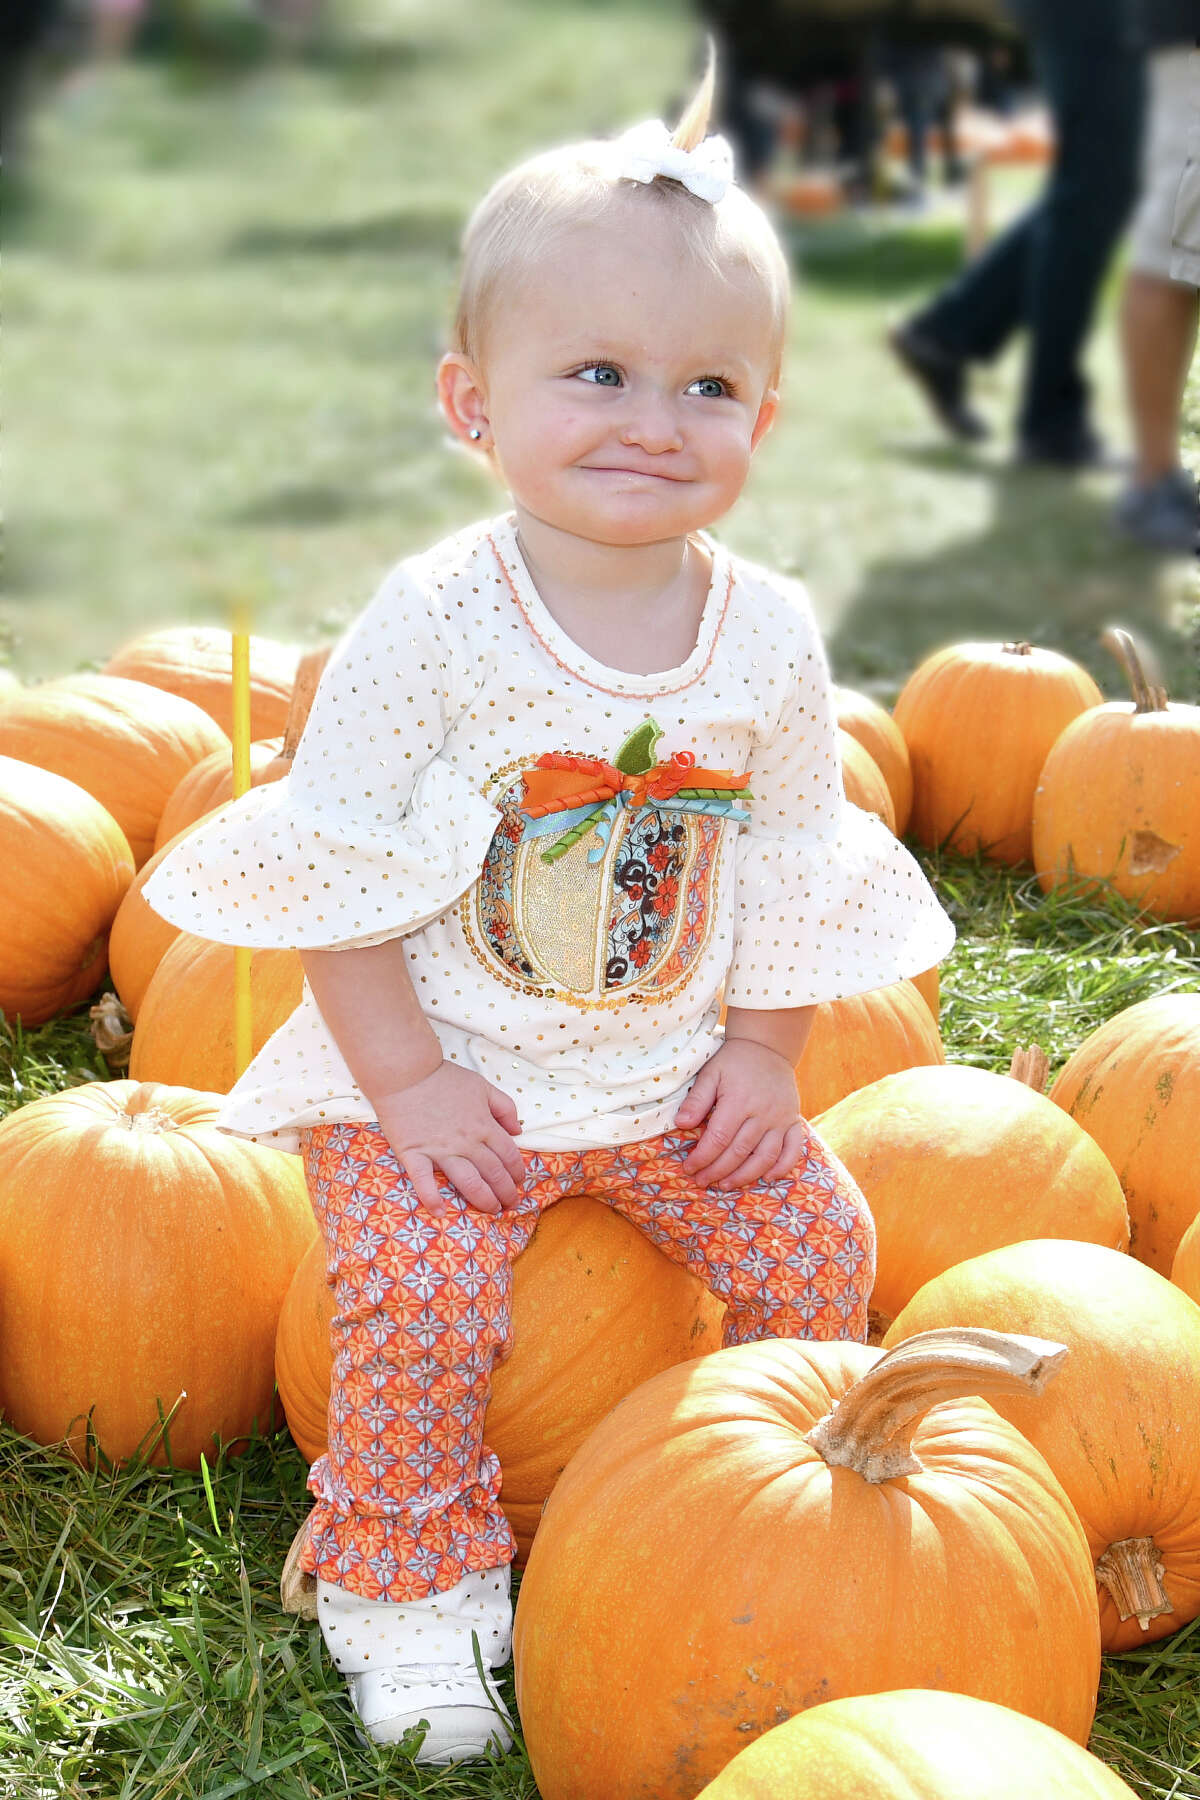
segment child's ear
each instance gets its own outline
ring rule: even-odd
[[[462,352],[452,351],[444,355],[438,365],[436,383],[439,406],[448,425],[455,436],[473,448],[487,451],[491,446],[491,436],[487,412],[487,402],[482,377],[474,362]]]
[[[775,422],[779,407],[779,397],[778,390],[771,388],[764,394],[752,432],[751,451],[755,450]]]

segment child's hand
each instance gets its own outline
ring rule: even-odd
[[[475,1071],[444,1061],[431,1074],[378,1100],[376,1107],[379,1124],[428,1213],[443,1218],[448,1211],[434,1172],[435,1162],[468,1206],[493,1216],[518,1205],[523,1190],[524,1170],[522,1155],[512,1140],[521,1128],[514,1102]]]
[[[803,1153],[809,1132],[800,1115],[794,1068],[785,1056],[752,1039],[728,1038],[701,1069],[676,1115],[676,1125],[691,1128],[707,1120],[704,1130],[683,1163],[682,1171],[709,1187],[727,1191],[743,1189],[764,1178],[778,1179],[790,1172]]]

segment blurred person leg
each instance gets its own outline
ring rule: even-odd
[[[1116,522],[1130,536],[1153,548],[1184,553],[1196,550],[1200,537],[1200,510],[1195,479],[1182,465],[1179,448],[1182,401],[1196,341],[1200,294],[1200,141],[1200,51],[1183,45],[1157,51],[1151,59],[1151,108],[1145,160],[1143,193],[1131,236],[1129,267],[1121,298],[1121,340],[1136,462],[1132,480],[1117,501]]]

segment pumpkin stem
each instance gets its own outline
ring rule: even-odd
[[[116,994],[106,993],[89,1010],[91,1033],[96,1047],[110,1067],[127,1068],[132,1044],[133,1022]]]
[[[1136,1616],[1141,1630],[1147,1630],[1152,1619],[1172,1612],[1173,1608],[1163,1585],[1164,1565],[1152,1537],[1138,1537],[1118,1541],[1109,1545],[1096,1564],[1097,1582],[1107,1588],[1123,1621]]]
[[[281,755],[283,759],[292,760],[309,716],[319,681],[331,653],[329,645],[306,652],[300,660],[289,706]]]
[[[1001,646],[1004,653],[1023,656],[1033,655],[1033,647],[1030,641],[1025,640],[1006,641]]]
[[[280,1583],[282,1611],[308,1619],[315,1619],[317,1615],[317,1582],[314,1576],[301,1570],[299,1562],[309,1534],[309,1520],[307,1517],[295,1535],[285,1558]]]
[[[1038,1044],[1014,1051],[1008,1073],[1009,1077],[1020,1082],[1040,1094],[1044,1093],[1049,1067],[1048,1057]]]
[[[1159,682],[1151,679],[1146,669],[1143,657],[1131,635],[1121,627],[1109,627],[1102,635],[1101,643],[1118,661],[1125,673],[1133,696],[1135,713],[1165,712],[1168,705],[1165,687]]]
[[[989,1396],[994,1393],[1040,1393],[1068,1354],[1067,1347],[1041,1339],[972,1328],[951,1328],[920,1333],[889,1351],[805,1437],[828,1464],[851,1468],[868,1481],[878,1483],[922,1470],[910,1442],[918,1425],[932,1406],[967,1395]]]

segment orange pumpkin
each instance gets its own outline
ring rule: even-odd
[[[839,731],[838,736],[845,796],[851,803],[880,818],[891,830],[895,831],[895,809],[884,776],[869,754],[859,742],[847,732]]]
[[[315,1228],[298,1159],[216,1131],[214,1096],[127,1081],[89,1084],[31,1102],[0,1122],[0,1406],[14,1428],[48,1445],[64,1439],[83,1458],[94,1444],[107,1458],[123,1460],[146,1448],[154,1462],[196,1467],[201,1456],[273,1423],[273,1341],[283,1294]]]
[[[168,799],[156,831],[155,851],[162,849],[168,841],[187,832],[209,813],[233,800],[233,774],[231,754],[228,749],[222,749],[203,759],[187,773]],[[252,787],[278,778],[282,737],[251,743],[250,748],[250,783]]]
[[[852,1094],[815,1120],[819,1135],[847,1167],[865,1194],[876,1224],[878,1266],[871,1306],[872,1336],[882,1333],[920,1287],[948,1266],[1005,1244],[1053,1233],[1124,1249],[1130,1232],[1121,1187],[1109,1162],[1085,1131],[1040,1093],[1018,1080],[966,1066],[916,1067],[888,1076]]]
[[[1200,1309],[1162,1277],[1126,1255],[1091,1244],[1059,1240],[1014,1243],[946,1270],[920,1290],[897,1317],[884,1340],[888,1347],[926,1331],[962,1324],[1050,1338],[1067,1345],[1070,1355],[1048,1393],[1035,1404],[1022,1395],[997,1395],[992,1404],[1044,1454],[1080,1517],[1097,1570],[1103,1649],[1117,1654],[1167,1635],[1200,1614],[1200,1436],[1186,1423],[1200,1416]]]
[[[907,1689],[831,1701],[796,1715],[749,1744],[702,1792],[703,1800],[912,1800],[1083,1800],[1136,1800],[1132,1789],[1097,1758],[1060,1733],[1009,1708],[959,1694],[927,1689]]]
[[[935,1021],[940,1021],[940,976],[939,967],[935,966],[910,978],[927,1005]]]
[[[1180,1239],[1200,1208],[1196,1171],[1197,1122],[1200,1118],[1200,992],[1163,994],[1120,1011],[1089,1035],[1065,1064],[1049,1095],[1095,1140],[1118,1174],[1129,1210],[1132,1254],[1167,1276]]]
[[[518,1541],[520,1561],[527,1556],[546,1499],[566,1462],[598,1422],[635,1386],[665,1368],[719,1345],[724,1307],[696,1278],[667,1259],[635,1228],[603,1202],[578,1197],[565,1199],[543,1213],[533,1237],[514,1265],[513,1292],[514,1349],[495,1369],[486,1417],[486,1441],[500,1458],[503,1476],[500,1500]],[[332,1355],[328,1336],[335,1303],[325,1279],[323,1243],[316,1243],[299,1266],[281,1312],[276,1348],[276,1379],[291,1433],[310,1462],[324,1453]]]
[[[117,911],[109,938],[109,975],[128,1016],[135,1021],[147,987],[165,952],[180,934],[180,928],[171,924],[151,907],[142,896],[144,887],[171,849],[187,832],[182,832],[160,847],[136,874]]]
[[[1070,880],[1103,881],[1145,911],[1164,919],[1191,921],[1200,917],[1200,707],[1168,703],[1165,692],[1147,680],[1127,633],[1111,633],[1105,640],[1119,648],[1130,674],[1135,700],[1095,706],[1065,729],[1048,754],[1038,782],[1033,812],[1033,859],[1041,887],[1048,891]]]
[[[172,627],[143,634],[121,648],[105,665],[105,674],[134,679],[188,699],[205,711],[227,736],[232,734],[232,640],[230,631],[212,627]],[[249,639],[250,666],[251,736],[257,740],[283,734],[299,655],[297,648],[255,635]]]
[[[1200,1308],[1200,1212],[1182,1236],[1172,1264],[1170,1280],[1194,1301]]]
[[[513,1640],[516,1694],[533,1773],[543,1800],[641,1794],[660,1800],[690,1800],[753,1738],[817,1702],[899,1686],[938,1686],[1014,1707],[1084,1742],[1093,1716],[1100,1664],[1093,1567],[1078,1519],[1041,1455],[980,1399],[1018,1379],[1037,1387],[1062,1355],[1060,1346],[981,1333],[944,1334],[914,1340],[885,1356],[857,1344],[770,1340],[729,1348],[654,1377],[609,1414],[568,1465],[548,1502],[520,1589]]]
[[[233,1005],[235,949],[181,931],[167,947],[145,989],[137,1014],[130,1060],[131,1078],[228,1093],[236,1079]],[[298,1006],[302,995],[303,971],[299,953],[289,950],[255,949],[249,962],[253,1053],[257,1052]]]
[[[906,832],[911,814],[913,789],[910,757],[903,734],[890,713],[880,704],[868,696],[851,689],[838,686],[833,689],[837,724],[867,751],[883,775],[892,799],[895,818],[894,831],[901,837]]]
[[[921,844],[948,847],[1015,866],[1031,857],[1033,800],[1043,762],[1061,731],[1085,709],[1101,704],[1103,696],[1090,675],[1067,657],[1022,643],[958,643],[934,653],[912,674],[895,703],[894,717],[906,740],[912,764],[913,798],[910,832]]]
[[[103,675],[76,675],[23,690],[0,709],[0,752],[74,780],[110,811],[126,835],[139,867],[152,854],[158,821],[173,789],[194,764],[217,749],[231,754],[227,738],[203,711],[188,701],[140,683]]]
[[[902,981],[865,993],[818,1005],[811,1032],[796,1071],[802,1106],[807,1116],[822,1113],[850,1093],[896,1071],[918,1065],[945,1063],[940,1033],[925,1002],[911,981]]]
[[[118,824],[101,804],[72,781],[6,756],[0,759],[0,1011],[29,1028],[82,1001],[100,984],[106,966],[108,933],[134,872],[132,851]]]

